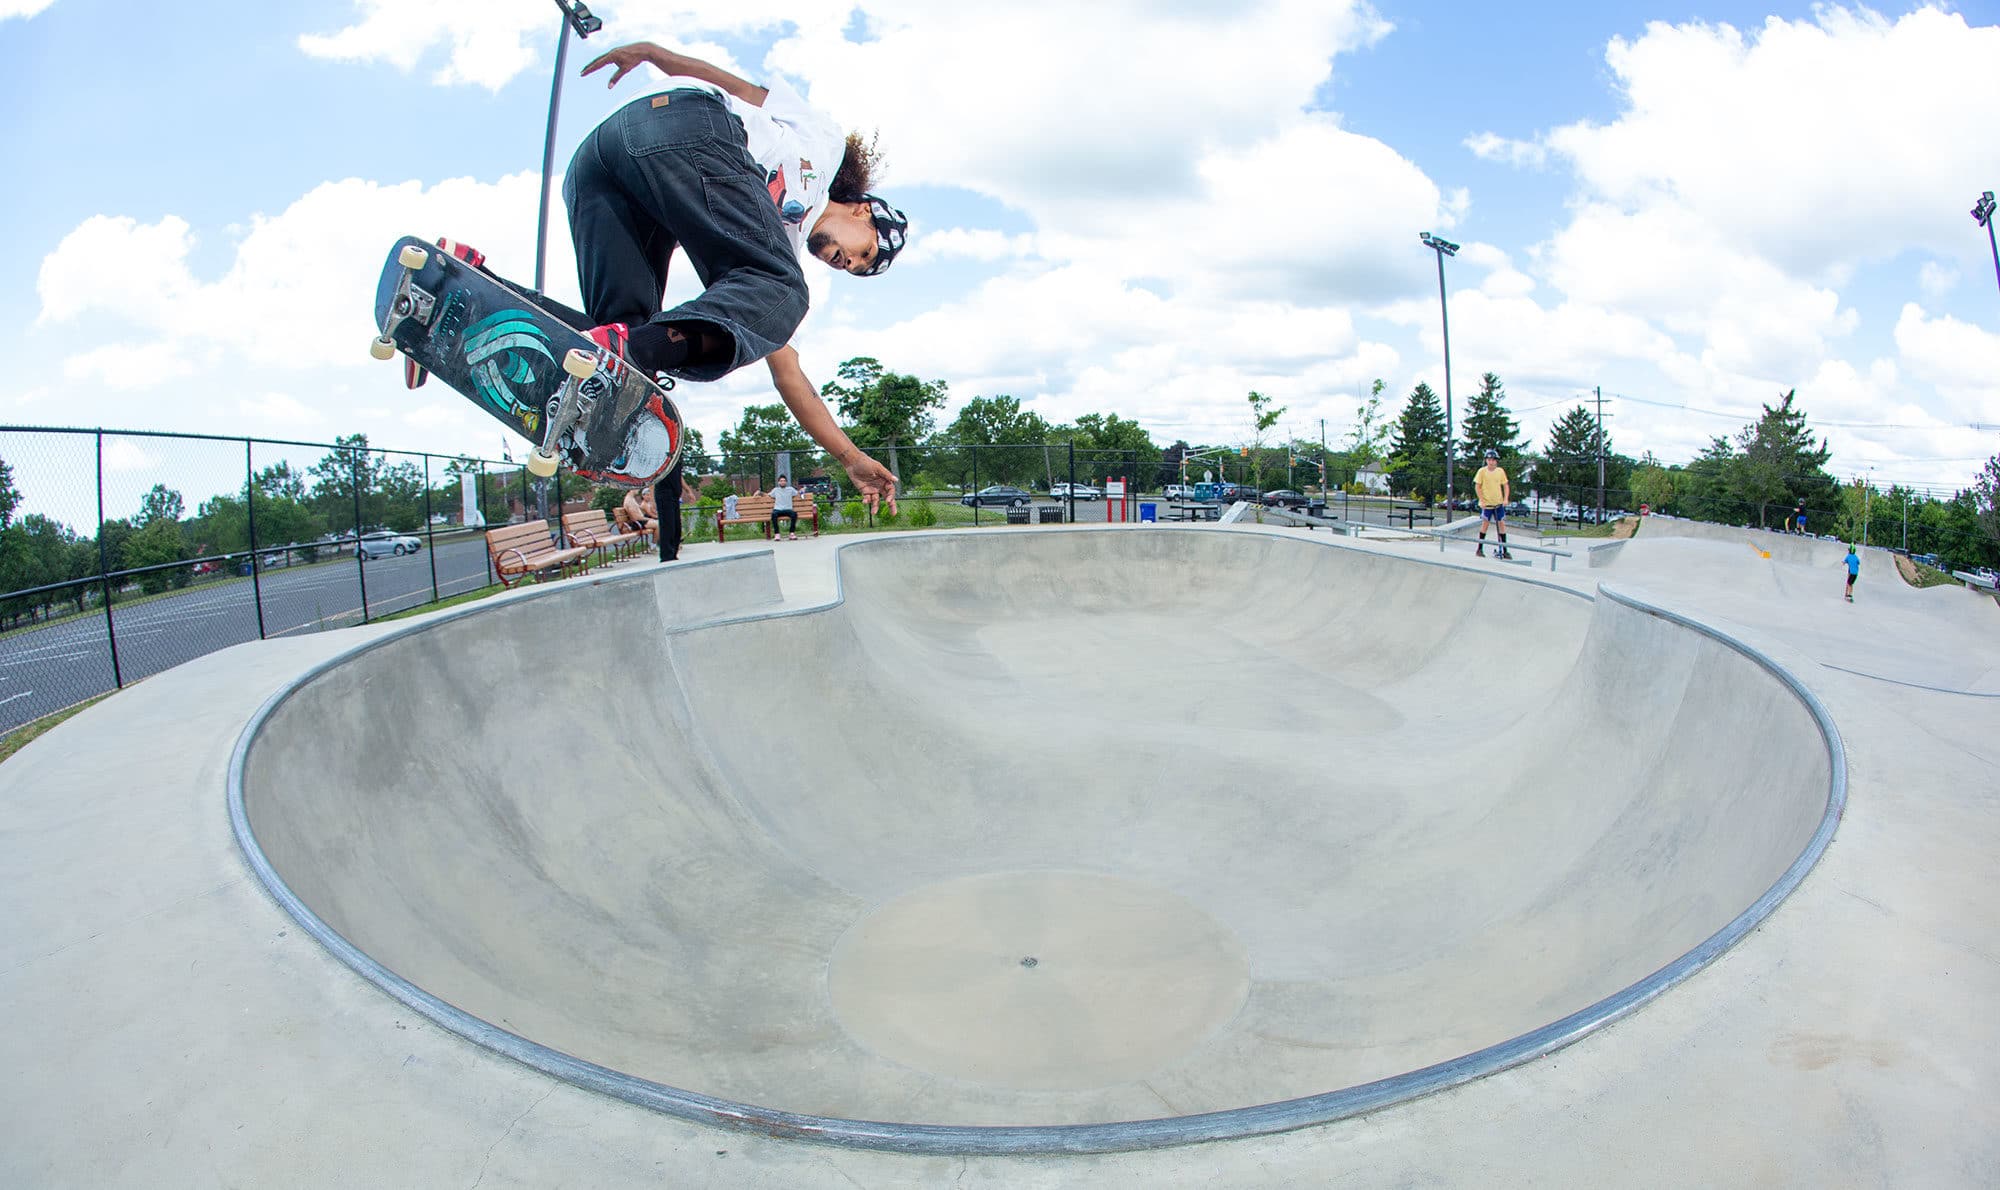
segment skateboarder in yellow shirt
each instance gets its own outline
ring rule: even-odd
[[[1474,484],[1481,510],[1478,555],[1485,556],[1484,546],[1488,522],[1496,527],[1498,535],[1497,559],[1509,559],[1505,521],[1506,504],[1510,497],[1510,483],[1506,472],[1499,464],[1497,450],[1490,448],[1485,451],[1483,467],[1475,473]]]

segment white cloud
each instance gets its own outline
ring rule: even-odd
[[[143,390],[193,374],[195,367],[177,345],[167,342],[128,344],[114,342],[73,356],[64,362],[64,376],[69,381],[131,391]]]
[[[1943,412],[1952,421],[1992,423],[2000,418],[2000,335],[1948,316],[1932,318],[1915,302],[1904,305],[1893,333],[1905,370],[1932,385],[1943,400]]]
[[[401,234],[432,235],[441,231],[486,250],[495,269],[523,279],[532,276],[532,227],[519,213],[532,210],[540,189],[533,174],[516,174],[492,184],[457,178],[426,187],[417,183],[387,185],[355,179],[321,184],[276,215],[256,215],[238,239],[229,269],[212,279],[197,278],[188,263],[196,241],[185,220],[171,214],[150,225],[124,217],[95,216],[83,222],[42,262],[40,326],[87,321],[102,339],[109,330],[140,332],[148,343],[171,342],[184,354],[218,349],[236,366],[289,370],[318,366],[375,366],[364,351],[373,326],[369,303],[389,245]],[[560,299],[575,302],[573,252],[560,231],[550,237],[550,291]],[[100,348],[76,366],[97,368],[118,356]]]
[[[989,229],[953,227],[929,231],[919,229],[912,235],[908,249],[896,262],[899,268],[925,262],[961,259],[988,262],[1031,257],[1036,249],[1034,237],[1026,234],[1008,235]]]
[[[1919,272],[1919,287],[1926,297],[1933,301],[1941,300],[1955,287],[1960,279],[1960,273],[1957,268],[1934,261],[1924,261]]]
[[[1546,146],[1538,142],[1509,139],[1490,132],[1484,132],[1465,138],[1463,145],[1481,159],[1526,168],[1541,168],[1547,163],[1548,153]]]
[[[440,84],[468,83],[496,90],[536,62],[536,46],[559,28],[550,5],[533,0],[356,0],[361,19],[332,34],[305,34],[298,39],[299,48],[309,56],[340,61],[384,61],[407,73],[439,44],[447,47],[447,63],[432,77]]]
[[[1756,252],[1801,275],[1915,248],[1945,253],[1964,241],[1962,204],[1947,196],[1976,194],[2000,168],[2000,138],[1992,134],[1990,113],[2000,108],[2000,27],[1968,28],[1962,15],[1924,7],[1891,21],[1865,9],[1823,7],[1808,21],[1770,20],[1749,35],[1728,25],[1654,23],[1636,40],[1613,39],[1605,56],[1626,101],[1626,111],[1607,125],[1579,122],[1547,134],[1542,143],[1571,163],[1590,194],[1630,210],[1672,205],[1691,211],[1733,249]]]
[[[32,18],[51,6],[55,0],[0,0],[0,20],[15,18]]]

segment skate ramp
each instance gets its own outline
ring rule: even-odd
[[[1655,515],[1643,518],[1634,539],[1642,537],[1652,540],[1672,538],[1740,545],[1749,552],[1766,554],[1773,559],[1799,565],[1835,565],[1846,554],[1847,543],[1752,527],[1738,527]],[[1772,515],[1776,518],[1785,511],[1773,508]]]
[[[1553,1047],[1657,992],[1656,973],[1689,971],[1771,906],[1823,845],[1842,781],[1828,726],[1780,675],[1713,636],[1613,599],[1250,530],[1164,529],[919,535],[858,541],[839,553],[841,599],[816,611],[716,616],[726,574],[769,597],[769,556],[570,585],[422,625],[337,660],[273,702],[238,749],[239,828],[274,886],[333,948],[400,998],[493,1047],[584,1084],[696,1118],[887,1148],[1104,1148],[1295,1126],[1444,1086]]]
[[[1603,563],[1599,576],[1621,589],[1707,610],[1779,638],[1823,664],[1847,672],[1941,692],[2000,698],[2000,605],[1990,596],[1953,585],[1917,589],[1901,578],[1888,550],[1862,549],[1862,573],[1853,603],[1845,601],[1845,546],[1811,562],[1786,561],[1776,549],[1767,560],[1735,540],[1652,535],[1650,520],[1645,538],[1634,537]],[[1800,547],[1835,544],[1798,541]]]

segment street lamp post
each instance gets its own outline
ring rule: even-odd
[[[1977,223],[1988,231],[1989,239],[1989,247],[1993,254],[1996,273],[1996,283],[2000,283],[2000,243],[1996,243],[1993,217],[1996,210],[1995,192],[1989,190],[1982,193],[1971,213]]]
[[[1446,520],[1450,521],[1450,504],[1454,491],[1455,428],[1450,369],[1448,312],[1443,261],[1446,256],[1454,256],[1461,246],[1426,232],[1419,233],[1422,243],[1435,252],[1437,259],[1443,334],[1447,437],[1445,447]]]
[[[566,66],[567,43],[572,29],[580,40],[601,29],[603,21],[591,13],[585,5],[574,0],[554,0],[562,15],[545,139],[538,218],[533,288],[538,294],[545,289],[546,244],[554,151],[562,85]]]

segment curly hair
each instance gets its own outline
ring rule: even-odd
[[[846,138],[843,158],[829,187],[829,198],[835,202],[849,203],[862,201],[879,179],[879,171],[884,159],[876,147],[877,134],[871,133],[865,141],[859,132],[850,132]]]

